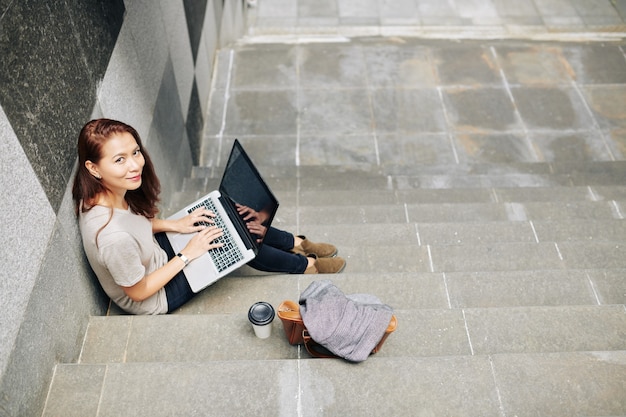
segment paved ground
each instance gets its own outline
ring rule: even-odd
[[[219,62],[231,75],[226,116],[223,120],[224,85],[216,84],[212,105],[217,111],[210,115],[208,134],[215,136],[264,137],[256,151],[266,160],[278,164],[293,163],[297,154],[297,163],[303,165],[370,164],[387,167],[423,164],[511,163],[621,160],[625,157],[624,119],[626,115],[626,61],[622,42],[577,44],[573,43],[509,41],[470,41],[452,42],[402,38],[360,38],[347,42],[246,45],[237,48],[231,61],[231,51],[224,51]],[[220,141],[208,140],[203,155],[204,165],[216,166],[224,156],[215,150]]]
[[[430,37],[442,37],[446,38],[488,36],[513,36],[526,37],[550,34],[563,37],[592,32],[623,32],[626,16],[626,2],[622,0],[404,0],[391,1],[378,0],[258,0],[258,7],[253,9],[250,32],[256,35],[281,34],[341,33],[376,34],[412,33]]]

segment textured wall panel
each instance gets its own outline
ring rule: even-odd
[[[183,179],[188,173],[192,164],[190,155],[189,144],[184,139],[185,122],[182,114],[180,101],[172,63],[168,60],[157,99],[153,122],[149,133],[150,143],[147,147],[155,165],[162,187],[161,201],[163,205],[167,206],[171,200],[171,196],[174,191],[181,189]],[[178,157],[181,153],[186,156],[184,164],[180,164],[180,158]]]
[[[56,220],[55,214],[49,204],[45,194],[4,113],[0,107],[0,188],[0,210],[2,217],[0,224],[0,243],[5,250],[0,251],[0,303],[4,306],[0,312],[0,372],[5,369],[12,346],[18,331],[42,260]]]
[[[195,63],[200,42],[206,9],[207,7],[207,0],[183,0],[188,26],[188,30],[193,57]]]
[[[66,363],[75,362],[78,358],[78,346],[86,328],[88,315],[103,314],[106,305],[96,282],[87,278],[81,273],[85,266],[70,245],[66,231],[56,226],[51,238],[52,244],[48,246],[34,287],[7,367],[0,382],[0,416],[4,410],[9,416],[39,416],[47,393],[47,382],[51,379],[54,368],[50,365],[57,362]],[[96,307],[96,299],[102,303]]]
[[[194,78],[194,65],[189,38],[185,14],[182,1],[161,0],[161,7],[163,15],[164,24],[167,35],[170,56],[173,67],[179,95],[179,101],[182,106],[183,115],[186,116]]]
[[[54,1],[24,0],[12,2],[1,19],[0,36],[0,101],[34,170],[43,186],[52,207],[58,209],[71,172],[73,159],[67,156],[74,154],[76,134],[88,113],[84,103],[92,103],[95,98],[97,81],[104,72],[120,21],[120,2],[75,1],[70,3]],[[99,22],[99,25],[88,22]]]
[[[200,145],[202,132],[204,121],[197,85],[194,79],[194,82],[188,110],[186,124],[186,132],[189,139],[192,158],[194,164],[198,164],[200,156]]]

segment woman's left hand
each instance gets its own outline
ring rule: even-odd
[[[250,233],[253,235],[259,236],[258,240],[256,241],[260,243],[263,239],[267,230],[267,228],[257,221],[251,221],[247,223],[246,224],[246,225]]]
[[[176,220],[177,224],[177,231],[180,233],[189,233],[198,232],[205,229],[207,226],[207,224],[214,224],[213,218],[216,216],[213,212],[205,208],[198,208],[186,216],[180,219]]]

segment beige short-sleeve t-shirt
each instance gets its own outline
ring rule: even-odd
[[[113,209],[112,215],[110,208],[102,206],[95,206],[88,211],[79,215],[79,222],[84,248],[89,262],[106,294],[122,309],[133,314],[167,314],[167,301],[164,287],[147,300],[139,302],[134,301],[127,296],[123,288],[133,286],[145,276],[169,262],[167,255],[159,245],[153,235],[151,221],[143,216],[135,214],[129,210]]]

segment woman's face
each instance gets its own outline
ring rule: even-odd
[[[85,165],[92,174],[97,177],[101,177],[101,181],[109,190],[122,195],[128,191],[138,189],[142,183],[142,171],[145,164],[145,159],[134,137],[128,131],[111,136],[105,143],[102,148],[102,157],[97,164],[87,161]]]

